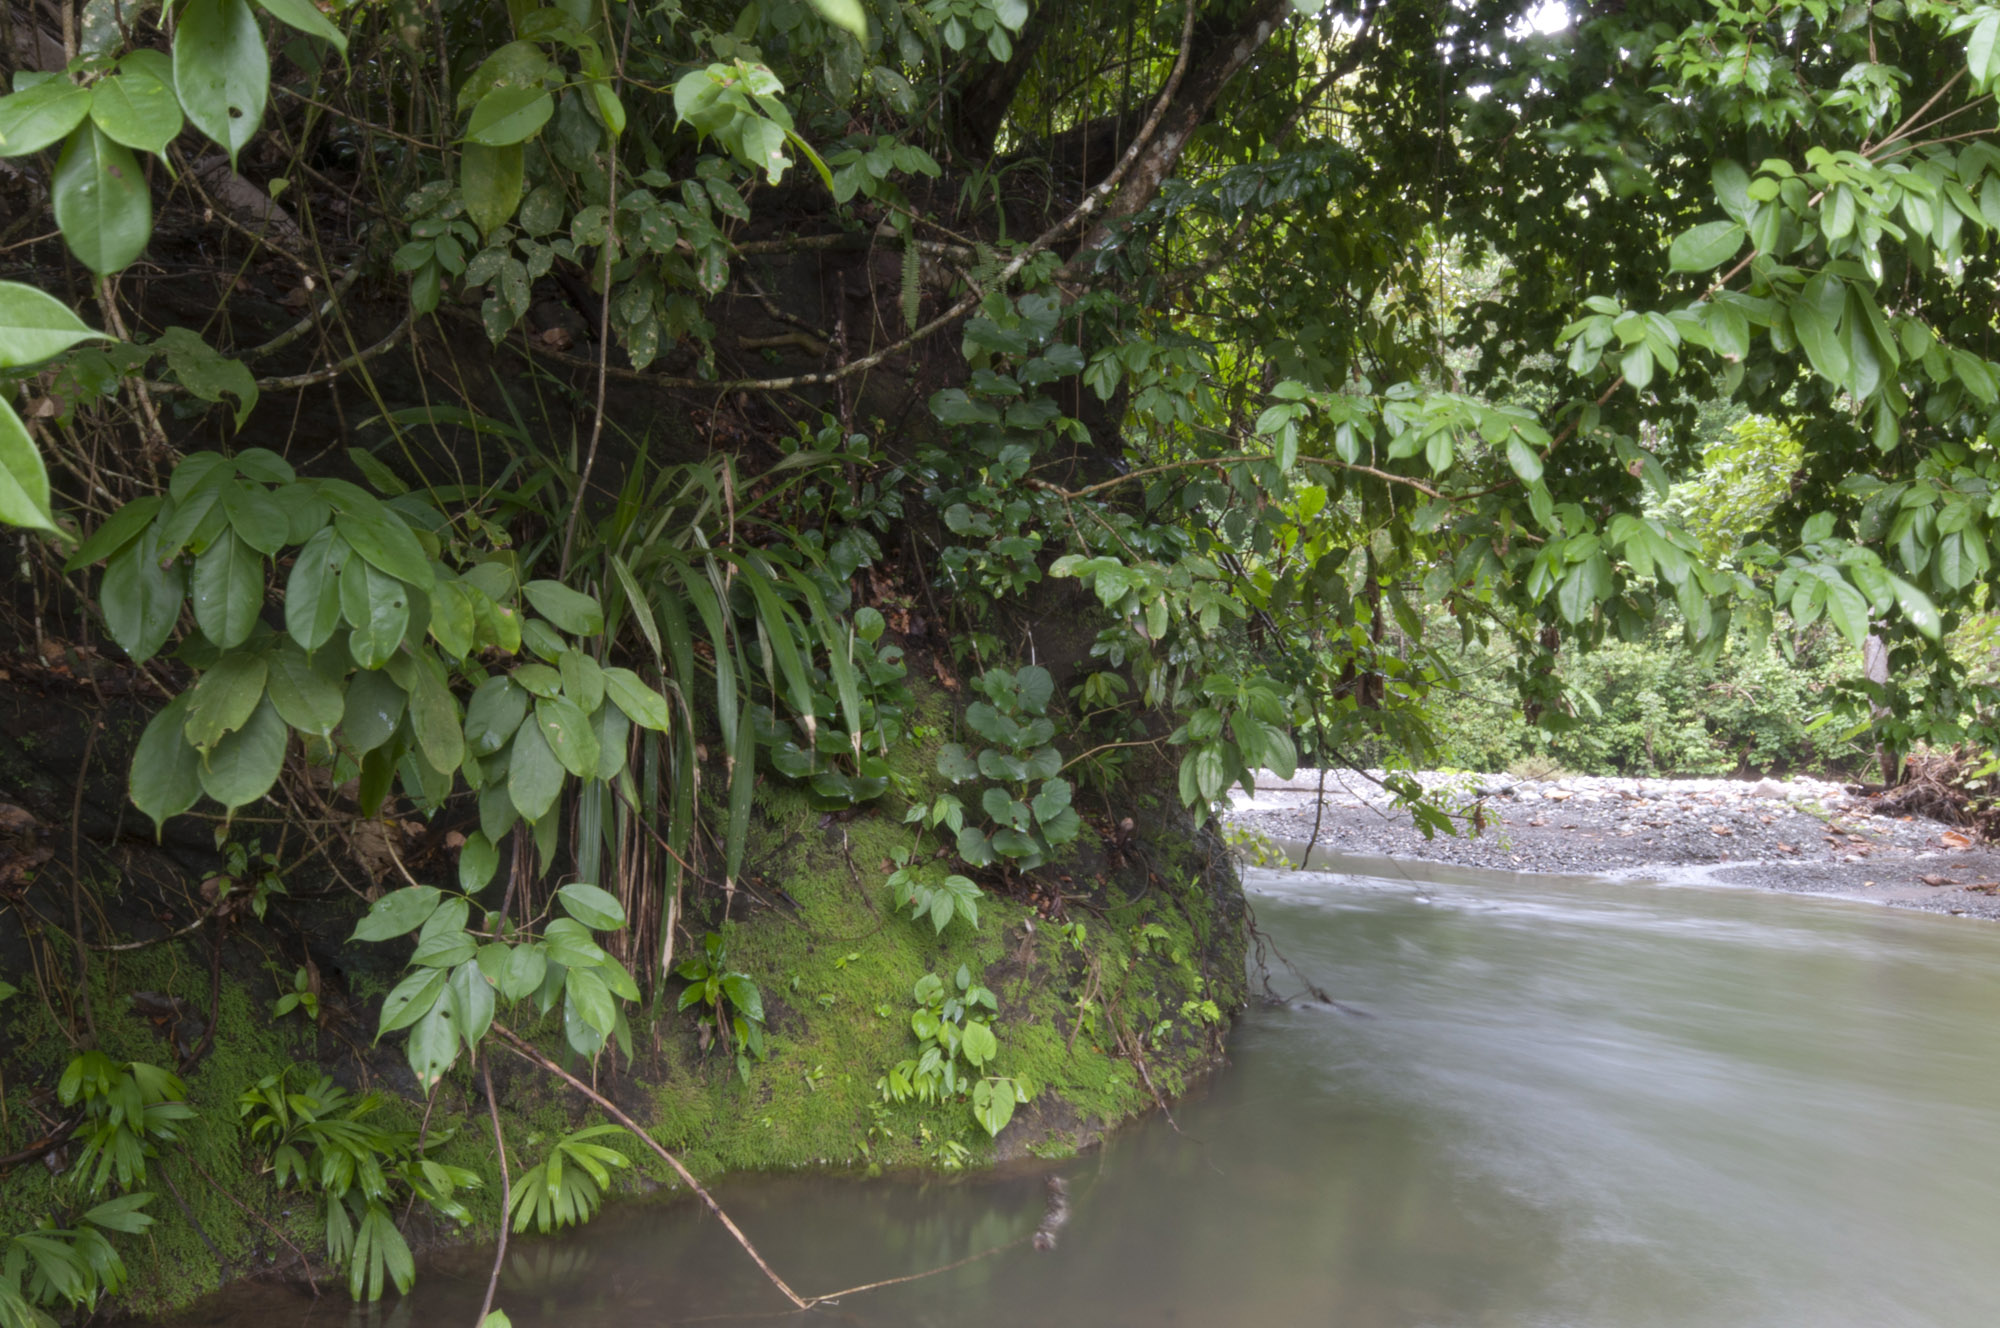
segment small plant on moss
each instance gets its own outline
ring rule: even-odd
[[[929,918],[938,934],[955,918],[963,918],[974,930],[979,926],[977,904],[982,892],[975,883],[963,875],[943,873],[941,867],[917,857],[925,830],[944,828],[959,834],[964,828],[964,805],[957,797],[947,792],[928,805],[917,803],[905,815],[905,823],[916,827],[916,842],[907,848],[899,846],[889,851],[897,867],[887,881],[896,908],[910,908],[913,919]]]
[[[268,1147],[267,1167],[280,1190],[294,1183],[302,1192],[318,1191],[324,1203],[328,1260],[347,1271],[349,1293],[354,1300],[379,1300],[388,1281],[403,1293],[414,1283],[413,1256],[393,1217],[394,1209],[406,1200],[420,1200],[443,1216],[462,1223],[469,1217],[453,1193],[482,1183],[475,1172],[435,1162],[427,1153],[448,1141],[452,1132],[434,1133],[420,1144],[417,1131],[387,1127],[369,1119],[384,1103],[378,1093],[355,1096],[323,1076],[305,1090],[294,1088],[289,1071],[267,1076],[238,1096],[239,1116],[250,1121],[249,1139]]]
[[[185,1103],[186,1087],[175,1074],[144,1062],[117,1063],[94,1049],[72,1059],[58,1083],[58,1096],[64,1107],[81,1105],[83,1117],[76,1135],[84,1142],[73,1167],[79,1184],[92,1196],[104,1192],[115,1177],[118,1189],[126,1190],[145,1181],[148,1158],[158,1157],[157,1143],[176,1141],[175,1122],[191,1119],[196,1113]]]
[[[54,1328],[56,1322],[42,1307],[62,1305],[74,1310],[94,1310],[101,1294],[117,1294],[127,1282],[127,1268],[106,1233],[141,1234],[154,1219],[140,1210],[153,1197],[147,1193],[131,1193],[108,1200],[80,1213],[73,1227],[59,1227],[50,1219],[0,1242],[0,1328]]]
[[[704,938],[702,952],[685,960],[675,970],[675,974],[690,984],[680,995],[677,1008],[682,1011],[705,1004],[725,1045],[733,1046],[739,1075],[747,1083],[752,1057],[761,1062],[767,1056],[763,1005],[760,989],[747,974],[728,970],[725,938],[711,931]]]
[[[245,904],[259,921],[264,920],[271,898],[287,895],[276,856],[263,850],[258,839],[246,844],[233,838],[223,845],[225,860],[224,870],[204,883],[214,890],[218,900],[234,893],[247,893],[247,898],[233,907],[240,908]]]
[[[999,1054],[999,1042],[989,1023],[998,1003],[992,991],[974,979],[968,966],[961,965],[955,976],[955,990],[934,972],[917,981],[912,991],[916,1007],[910,1018],[911,1029],[918,1042],[918,1054],[895,1065],[876,1085],[885,1101],[903,1102],[913,1099],[933,1103],[970,1097],[975,1118],[993,1136],[1010,1121],[1015,1105],[1033,1097],[1029,1088],[1017,1079],[983,1073]],[[978,1017],[982,1005],[990,1014]]]
[[[313,988],[312,976],[306,967],[300,967],[294,971],[291,989],[283,992],[273,1004],[273,1020],[280,1019],[295,1009],[301,1009],[312,1023],[317,1024],[319,1020],[319,996]]]
[[[546,1159],[515,1180],[510,1214],[514,1232],[521,1233],[533,1227],[539,1234],[588,1221],[594,1214],[611,1182],[611,1171],[629,1166],[629,1159],[618,1150],[590,1140],[625,1132],[621,1125],[604,1124],[575,1131],[558,1140]]]
[[[891,746],[903,738],[903,715],[911,699],[901,647],[879,644],[887,623],[878,609],[864,607],[856,611],[847,633],[824,632],[827,669],[813,665],[811,648],[796,651],[801,682],[812,698],[814,716],[824,718],[805,727],[809,736],[804,746],[769,706],[753,706],[751,714],[755,738],[770,749],[771,766],[788,778],[805,782],[812,805],[822,810],[844,810],[876,799],[889,789],[892,772],[886,759]]]
[[[1074,840],[1082,824],[1071,804],[1072,786],[1060,776],[1062,757],[1052,742],[1055,723],[1046,715],[1055,690],[1048,670],[1032,664],[1016,672],[991,668],[970,684],[988,699],[966,707],[965,722],[987,745],[974,753],[961,743],[946,744],[939,752],[937,770],[956,784],[983,777],[994,782],[983,791],[978,804],[988,824],[966,824],[956,833],[959,856],[978,868],[1004,861],[1010,871],[1030,871],[1048,861],[1055,849]]]

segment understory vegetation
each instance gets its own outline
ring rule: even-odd
[[[1696,772],[1838,768],[1931,747],[1993,748],[1992,546],[2000,513],[1994,235],[2000,234],[2000,8],[1970,0],[1529,7],[1518,0],[1213,0],[1060,6],[1021,0],[355,0],[6,0],[0,31],[0,520],[15,528],[0,678],[0,1328],[179,1304],[226,1279],[272,1269],[374,1301],[409,1289],[424,1245],[478,1232],[502,1238],[480,1322],[505,1324],[504,1241],[584,1223],[617,1191],[762,1165],[962,1166],[1080,1148],[1214,1064],[1243,991],[1248,918],[1210,818],[1253,770],[1374,762],[1426,834],[1468,828],[1407,773],[1441,764]]]

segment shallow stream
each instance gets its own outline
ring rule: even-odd
[[[802,1321],[865,1325],[1328,1325],[1334,1328],[1890,1328],[1985,1328],[2000,1313],[2000,926],[1862,904],[1707,886],[1577,880],[1351,862],[1342,871],[1247,874],[1260,927],[1339,1007],[1259,1005],[1232,1037],[1233,1064],[1176,1111],[1178,1131],[1158,1117],[1116,1134],[1100,1153],[1054,1166],[1069,1183],[1072,1215],[1053,1252],[1014,1247],[946,1273],[792,1316],[720,1229],[687,1201],[613,1209],[577,1237],[518,1243],[499,1300],[518,1328]],[[716,1193],[774,1266],[808,1294],[939,1266],[1028,1236],[1043,1215],[1043,1170],[920,1183],[813,1176],[735,1178]],[[281,1288],[239,1290],[182,1323],[268,1328],[357,1322],[471,1328],[487,1271],[479,1250],[425,1272],[407,1301],[357,1314],[336,1291],[315,1304]]]

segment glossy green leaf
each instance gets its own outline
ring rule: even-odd
[[[156,493],[122,505],[85,540],[64,564],[64,572],[75,572],[114,555],[135,540],[152,522],[164,503],[164,498]]]
[[[460,188],[467,215],[486,237],[513,218],[521,199],[525,175],[525,153],[522,145],[489,146],[469,141],[460,155]]]
[[[378,503],[366,507],[351,506],[335,515],[335,528],[359,556],[380,571],[428,592],[434,584],[434,574],[428,557],[407,524],[390,513],[390,509]]]
[[[813,8],[825,21],[852,34],[857,41],[866,42],[868,33],[868,22],[865,12],[857,0],[810,0]],[[1018,29],[1020,24],[1011,25]]]
[[[106,336],[88,327],[67,305],[34,286],[0,280],[0,367],[30,365],[58,354],[81,341]]]
[[[200,782],[204,792],[230,810],[261,799],[275,783],[283,765],[289,730],[268,698],[261,702],[243,727],[224,736],[201,762]]]
[[[507,789],[510,800],[521,816],[530,821],[539,821],[553,804],[561,789],[564,777],[564,767],[545,739],[539,723],[522,723],[513,735],[508,770]]]
[[[182,693],[154,716],[138,740],[129,775],[129,786],[132,803],[155,822],[156,834],[163,830],[165,820],[188,810],[200,798],[200,756],[182,735],[191,702],[191,693]]]
[[[547,955],[540,944],[524,943],[515,945],[508,957],[504,974],[500,983],[501,994],[509,1000],[526,999],[542,986],[547,970]]]
[[[309,0],[256,0],[258,7],[288,26],[306,34],[329,42],[344,56],[347,52],[347,40],[339,29]]]
[[[294,729],[322,737],[329,736],[345,715],[345,696],[342,686],[316,669],[313,662],[295,642],[287,638],[281,640],[267,655],[268,675],[266,681],[268,692],[281,717]]]
[[[455,1061],[460,1040],[441,1001],[411,1027],[406,1048],[408,1061],[423,1091],[428,1093]]]
[[[409,711],[412,730],[425,757],[435,769],[448,774],[457,771],[464,758],[465,742],[457,706],[439,669],[429,659],[420,659],[413,671],[414,684],[410,693]]]
[[[387,892],[375,901],[367,914],[356,927],[350,938],[355,941],[383,941],[407,934],[427,922],[443,900],[442,892],[432,886],[412,886]],[[390,1016],[385,1002],[384,1018]]]
[[[17,157],[40,151],[69,135],[91,111],[92,92],[59,75],[0,98],[0,157]]]
[[[469,145],[497,148],[520,144],[537,134],[554,113],[555,105],[553,96],[537,85],[508,84],[496,88],[484,96],[474,108],[468,123],[466,138]]]
[[[229,484],[222,493],[221,502],[233,531],[242,542],[262,555],[273,556],[289,542],[290,518],[268,491],[259,486],[236,481]]]
[[[341,619],[341,570],[350,554],[345,542],[331,526],[323,526],[305,542],[295,559],[285,594],[286,627],[294,642],[311,653],[330,640]]]
[[[90,112],[92,120],[110,138],[129,149],[161,156],[182,130],[185,118],[171,81],[163,80],[143,64],[123,69],[93,86]]]
[[[489,678],[477,688],[468,704],[464,727],[466,743],[475,755],[486,756],[499,752],[513,735],[526,715],[530,700],[529,694],[504,676],[497,675]]]
[[[226,150],[233,169],[241,149],[260,128],[268,94],[269,68],[262,32],[246,0],[190,0],[181,11],[174,34],[172,55],[175,87],[187,115],[197,129]]]
[[[268,668],[265,656],[245,651],[230,651],[204,672],[189,694],[191,699],[184,734],[187,741],[202,752],[214,748],[224,736],[245,726],[264,697]]]
[[[185,593],[185,570],[179,558],[163,567],[159,556],[161,544],[157,528],[149,528],[108,562],[99,593],[99,603],[108,632],[136,663],[142,663],[158,652],[178,623]]]
[[[266,582],[265,560],[231,531],[226,531],[195,560],[190,589],[195,620],[205,635],[217,646],[228,650],[246,641],[257,622],[263,605]]]
[[[475,961],[466,960],[454,968],[446,989],[451,1003],[451,1018],[453,1026],[468,1050],[474,1050],[485,1036],[493,1021],[496,1003],[494,986]]]
[[[474,596],[479,593],[459,579],[437,580],[432,588],[429,627],[430,635],[448,655],[462,660],[473,652],[475,639],[476,615]]]
[[[670,712],[666,700],[642,681],[636,673],[622,667],[612,667],[602,670],[605,693],[634,724],[653,731],[664,732],[669,728]]]
[[[559,582],[551,580],[534,580],[522,585],[523,594],[533,608],[558,628],[574,635],[593,635],[603,630],[603,614],[597,600],[592,596],[575,591]]]
[[[53,180],[54,212],[66,244],[79,261],[98,275],[112,275],[129,265],[143,252],[151,234],[151,197],[142,170],[130,151],[105,135],[93,122],[74,130],[60,155]]]
[[[498,867],[500,853],[492,840],[481,831],[474,831],[460,848],[458,871],[460,889],[468,894],[478,893],[491,881]]]
[[[1714,221],[1695,226],[1677,236],[1670,245],[1669,257],[1670,271],[1707,272],[1719,266],[1737,253],[1745,240],[1745,228],[1734,221]]]
[[[0,523],[32,529],[56,530],[50,505],[49,481],[43,461],[24,425],[4,397],[0,397]]]
[[[364,669],[352,675],[346,690],[341,725],[343,739],[354,752],[364,755],[383,746],[395,733],[403,718],[408,702],[408,695],[385,671]]]
[[[564,768],[580,778],[595,777],[599,751],[595,733],[583,711],[569,701],[558,698],[538,698],[535,704],[536,724],[551,750]]]
[[[609,931],[624,927],[626,920],[625,910],[615,896],[597,885],[580,882],[563,885],[558,891],[559,901],[565,912],[585,926],[598,931]]]
[[[349,653],[363,669],[381,668],[391,657],[407,632],[410,607],[409,588],[394,576],[384,574],[364,558],[350,557],[338,580],[342,614],[352,629],[348,639]]]

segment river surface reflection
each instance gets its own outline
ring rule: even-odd
[[[1177,1110],[1178,1132],[1158,1117],[1119,1134],[1098,1154],[1060,1164],[1074,1212],[1054,1252],[1015,1248],[948,1273],[791,1316],[716,1225],[685,1202],[615,1208],[577,1237],[518,1243],[499,1301],[518,1328],[822,1321],[861,1325],[1327,1325],[1331,1328],[1866,1328],[2000,1325],[2000,926],[1860,904],[1711,887],[1575,880],[1350,862],[1340,871],[1247,874],[1259,924],[1298,968],[1348,1009],[1259,1005],[1237,1027],[1230,1067]],[[931,1268],[1028,1235],[1043,1212],[1042,1172],[917,1183],[818,1176],[736,1178],[716,1193],[772,1263],[806,1293]],[[486,1279],[479,1250],[426,1269],[410,1299],[368,1312],[274,1288],[233,1292],[181,1323],[263,1328],[343,1324],[471,1325]]]

